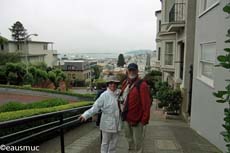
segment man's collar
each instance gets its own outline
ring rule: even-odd
[[[136,79],[132,79],[128,78],[127,80],[129,84],[131,84],[137,81],[138,79],[138,77],[134,78]]]

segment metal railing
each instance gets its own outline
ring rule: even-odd
[[[50,120],[50,122],[43,124],[36,125],[31,127],[25,128],[21,130],[12,133],[6,134],[0,136],[0,145],[4,144],[6,146],[15,146],[25,144],[29,140],[35,137],[40,136],[44,136],[49,133],[52,132],[59,131],[60,138],[61,152],[62,153],[66,152],[65,151],[64,142],[64,129],[75,125],[75,126],[80,124],[79,117],[85,110],[89,109],[92,105],[87,106],[61,111],[55,112],[29,117],[14,120],[10,121],[0,122],[0,127],[1,131],[8,129],[12,129],[19,128],[20,125],[26,126],[32,122],[39,122],[46,120]]]
[[[174,3],[169,13],[169,22],[177,22],[184,21],[185,18],[184,17],[185,14],[184,13],[185,3]]]

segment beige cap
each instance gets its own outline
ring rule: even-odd
[[[109,76],[106,81],[106,83],[113,82],[119,83],[120,81],[115,77],[117,76],[112,76],[114,75],[110,76]]]

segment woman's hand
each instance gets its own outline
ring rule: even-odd
[[[80,116],[79,119],[81,122],[85,122],[87,120],[82,116]]]

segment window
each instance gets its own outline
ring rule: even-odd
[[[216,55],[216,43],[214,42],[210,43],[207,43],[201,44],[201,51],[199,61],[199,78],[203,81],[212,86],[213,86],[213,72],[215,63]]]
[[[161,48],[159,46],[158,51],[158,60],[160,61]]]
[[[173,42],[166,42],[165,49],[165,65],[173,65]]]
[[[72,79],[76,79],[76,75],[74,74],[72,74]]]
[[[200,13],[201,13],[211,8],[218,2],[220,1],[218,0],[201,0],[200,3]]]
[[[48,45],[46,44],[43,45],[43,50],[48,50]]]
[[[158,32],[162,31],[161,30],[161,20],[159,20],[159,22],[158,29],[159,27]]]
[[[17,48],[17,50],[20,50],[20,45],[18,43]]]
[[[72,65],[67,65],[67,70],[72,70]]]
[[[4,50],[4,46],[5,45],[1,44],[1,50]]]
[[[67,65],[67,70],[76,70],[75,66],[71,65]]]

